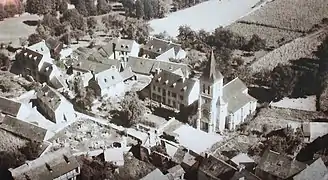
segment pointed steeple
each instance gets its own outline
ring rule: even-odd
[[[210,57],[205,69],[204,69],[202,77],[203,78],[207,80],[213,81],[223,78],[223,76],[216,68],[217,64],[216,63],[216,58],[215,60],[213,49],[212,49]]]

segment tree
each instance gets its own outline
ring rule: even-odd
[[[8,15],[6,11],[5,12],[4,7],[1,3],[0,5],[0,20],[1,22],[4,18],[8,17]]]
[[[86,0],[71,0],[71,3],[75,5],[75,8],[79,13],[80,14],[84,16],[88,16],[89,15],[88,10],[86,4]]]
[[[321,111],[328,112],[328,36],[326,36],[324,40],[322,42],[318,47],[317,50],[314,54],[318,57],[319,61],[319,74],[320,78],[319,79],[320,83],[319,102],[319,107]]]
[[[41,23],[44,26],[48,27],[48,28],[50,31],[50,35],[55,35],[58,28],[61,24],[59,20],[58,20],[56,16],[54,16],[50,13],[49,13],[45,15],[44,15],[43,19]]]
[[[132,0],[122,0],[123,7],[125,8],[125,12],[128,17],[129,17],[133,16],[134,8],[134,1]]]
[[[87,20],[87,25],[88,29],[95,29],[97,25],[98,24],[96,19],[94,18],[96,17],[89,17]]]
[[[145,113],[145,110],[146,108],[144,104],[138,97],[137,93],[135,92],[127,92],[124,97],[120,104],[121,106],[121,111],[120,115],[121,119],[126,127],[130,127],[140,121],[142,117]]]
[[[166,16],[165,15],[169,12],[170,8],[169,4],[167,3],[162,0],[152,0],[151,3],[152,1],[154,12],[154,17],[158,18],[162,18]]]
[[[114,166],[111,164],[107,162],[103,162],[99,159],[98,158],[94,159],[91,159],[87,157],[83,156],[79,156],[78,159],[78,160],[81,165],[81,173],[79,179],[82,180],[89,180],[112,179],[116,179],[113,174],[114,172]]]
[[[298,73],[290,66],[286,66],[279,64],[278,66],[273,69],[271,77],[270,76],[271,82],[271,87],[274,94],[275,94],[276,100],[280,99],[284,97],[290,96],[294,90],[296,84],[298,80]]]
[[[50,13],[51,11],[55,9],[55,2],[52,0],[27,0],[26,2],[25,11],[29,13],[34,14],[42,15]]]
[[[137,41],[137,42],[141,44],[146,42],[147,38],[149,37],[149,33],[151,29],[149,25],[145,21],[136,19],[134,18],[129,18],[124,22],[122,31],[121,32],[122,36],[123,36],[129,39],[133,39]]]
[[[71,25],[73,31],[76,30],[80,30],[84,32],[86,31],[87,25],[86,20],[84,18],[77,10],[73,9],[68,9],[70,10],[65,11],[61,20],[62,23],[66,22]]]
[[[252,38],[249,41],[245,47],[245,50],[250,51],[258,51],[265,48],[266,46],[266,41],[260,38],[257,34],[253,34]]]
[[[59,0],[58,4],[57,5],[57,9],[62,15],[67,9],[68,11],[68,4],[67,0]]]
[[[88,16],[93,16],[97,15],[97,7],[96,7],[94,2],[96,1],[93,0],[85,0],[86,9],[88,10]]]
[[[6,71],[10,69],[10,61],[9,57],[2,53],[0,53],[0,68],[1,70],[5,70]]]
[[[105,14],[111,11],[111,8],[106,1],[107,0],[98,0],[97,6],[98,14],[98,15]]]
[[[149,20],[154,17],[154,8],[151,0],[144,0],[144,16],[146,20]]]
[[[135,3],[136,9],[136,16],[138,19],[143,18],[145,14],[144,11],[144,3],[140,0],[136,0],[136,5]]]
[[[29,36],[27,41],[29,42],[29,46],[40,42],[42,41],[42,39],[41,35],[37,34],[38,33],[34,33]]]

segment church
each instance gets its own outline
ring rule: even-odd
[[[248,94],[248,89],[246,86],[238,77],[224,85],[223,80],[224,76],[220,72],[216,70],[216,60],[212,51],[209,61],[200,78],[199,81],[200,88],[198,104],[198,112],[195,124],[196,128],[206,132],[211,133],[221,132],[225,129],[235,129],[237,124],[243,123],[248,115],[252,114],[256,110],[257,100]]]

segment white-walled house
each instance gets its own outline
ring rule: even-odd
[[[238,78],[236,78],[227,84],[223,85],[223,76],[220,72],[215,69],[217,65],[212,51],[211,56],[207,65],[200,79],[200,94],[198,103],[198,117],[195,124],[196,127],[206,132],[222,132],[225,128],[230,129],[234,129],[236,126],[244,121],[248,115],[254,112],[256,108],[257,100],[248,94],[248,89],[242,81]]]
[[[63,124],[75,121],[76,117],[74,109],[72,104],[60,94],[58,92],[47,85],[43,85],[43,86],[40,90],[36,92],[38,107],[43,113],[47,119],[48,119],[57,124]]]
[[[199,96],[199,80],[191,78],[186,78],[183,74],[180,68],[174,72],[158,69],[154,76],[151,82],[150,87],[150,95],[151,99],[161,103],[172,107],[178,110],[182,109],[181,108],[189,106],[197,100]]]
[[[88,87],[93,89],[95,92],[97,96],[105,97],[109,97],[123,95],[125,89],[123,79],[116,67],[111,67],[111,68],[101,72],[97,74],[93,74],[93,77],[89,80]]]

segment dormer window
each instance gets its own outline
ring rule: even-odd
[[[149,48],[150,50],[154,48],[153,47],[152,44]]]
[[[167,79],[164,83],[164,84],[168,84],[169,81]]]
[[[37,56],[36,57],[35,55],[34,60],[37,60]]]
[[[29,58],[32,58],[32,54],[31,55],[30,53]]]
[[[104,80],[105,84],[107,81],[106,77]]]
[[[124,45],[122,43],[121,48],[124,48]]]
[[[157,80],[159,83],[161,81],[161,77],[160,76]]]
[[[170,65],[169,70],[173,70],[172,65],[171,67]]]
[[[112,76],[112,79],[114,79],[114,76]]]
[[[186,91],[187,90],[187,86],[186,86],[182,88],[182,91]]]
[[[172,87],[175,87],[176,85],[176,83],[174,83],[173,82]]]
[[[130,47],[127,45],[124,47],[127,49]]]
[[[26,53],[25,51],[24,56],[27,56],[27,52]]]
[[[53,171],[49,164],[47,163],[45,163],[46,167],[51,174]]]
[[[157,52],[161,52],[161,48],[160,47],[157,51]]]
[[[67,156],[65,155],[63,156],[66,163],[69,164],[70,164],[70,162]]]

